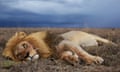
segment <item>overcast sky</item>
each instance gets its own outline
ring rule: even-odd
[[[46,14],[74,14],[88,13],[92,14],[90,13],[95,13],[108,12],[106,11],[113,12],[120,12],[120,0],[0,0],[1,1],[1,5],[2,4],[9,7],[13,9],[18,9],[27,11],[35,13]]]
[[[3,19],[1,18],[6,18],[7,16],[11,16],[11,13],[8,13],[12,11],[17,10],[23,11],[40,15],[42,14],[45,15],[90,15],[97,16],[101,18],[102,17],[108,20],[104,20],[107,21],[107,22],[112,20],[113,23],[115,19],[116,20],[119,20],[120,18],[120,0],[0,0],[0,18]],[[88,21],[91,22],[93,21],[90,21],[91,19]],[[93,18],[92,20],[94,20]]]

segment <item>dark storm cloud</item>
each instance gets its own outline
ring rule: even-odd
[[[84,23],[84,26],[88,26],[94,24],[98,24],[97,26],[103,25],[104,26],[109,26],[111,24],[116,24],[117,22],[120,23],[119,18],[120,20],[120,0],[0,0],[0,19],[1,21],[5,20],[5,21],[13,19],[11,20],[15,21],[19,20],[24,21],[22,20],[27,21],[25,20],[32,21],[37,21],[39,22],[44,21],[48,22],[50,21],[64,23],[68,22],[75,23]],[[49,16],[50,14],[50,18]],[[89,16],[86,16],[87,15]],[[54,19],[51,19],[52,18]]]

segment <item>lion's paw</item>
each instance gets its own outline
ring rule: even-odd
[[[91,58],[87,60],[87,64],[93,64],[93,63],[97,64],[101,64],[105,61],[104,60],[102,57],[96,56],[92,56]]]
[[[76,53],[74,54],[70,51],[66,51],[61,54],[61,59],[62,59],[70,63],[70,64],[74,64],[73,65],[79,62],[78,55]]]

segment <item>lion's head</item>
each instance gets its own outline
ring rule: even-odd
[[[21,41],[21,42],[17,44],[14,50],[14,54],[15,58],[21,61],[25,61],[28,60],[33,61],[39,58],[39,55],[37,51],[37,48],[34,48],[34,46],[32,46],[29,42],[25,41]]]

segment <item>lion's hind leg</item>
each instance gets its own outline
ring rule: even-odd
[[[72,42],[67,40],[63,40],[58,46],[57,49],[58,53],[63,53],[61,52],[65,50],[64,49],[68,48],[66,49],[69,50],[75,53],[79,56],[79,58],[83,60],[88,64],[97,63],[95,64],[100,64],[104,61],[103,58],[102,58],[98,56],[94,56],[88,53],[84,50],[78,45],[77,45]]]

